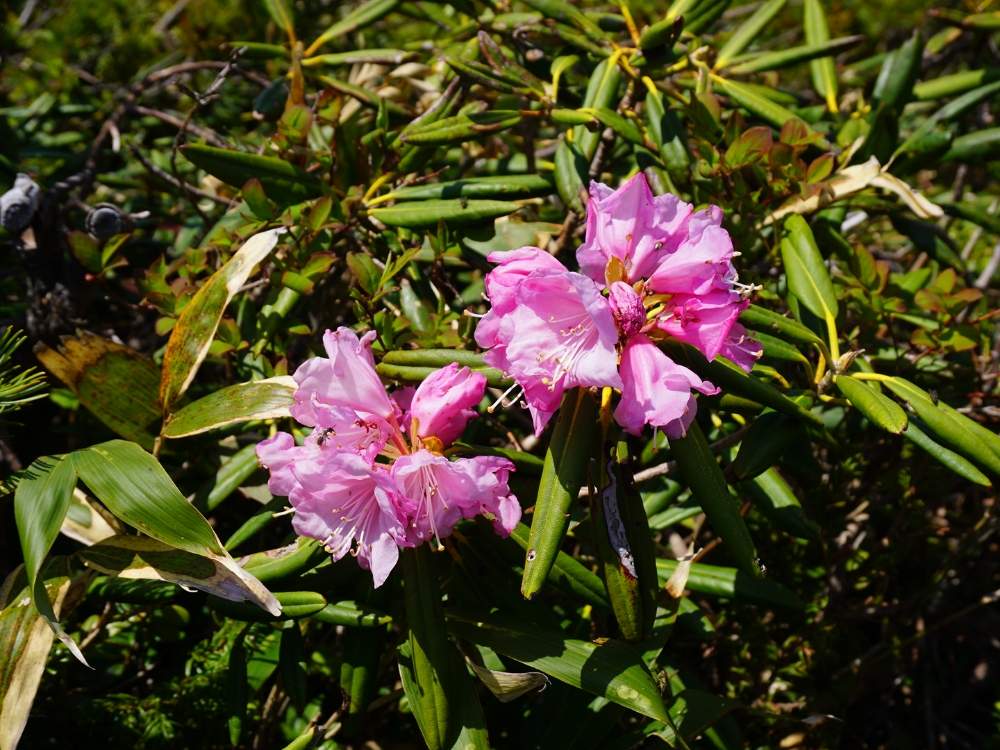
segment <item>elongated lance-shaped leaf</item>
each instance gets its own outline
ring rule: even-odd
[[[393,364],[380,361],[376,366],[377,371],[383,378],[405,382],[420,382],[433,373],[439,367],[423,367]],[[493,387],[500,387],[507,388],[510,384],[510,380],[501,371],[494,368],[485,367],[481,368],[470,368],[486,377],[488,384]]]
[[[409,129],[400,136],[401,142],[420,145],[445,145],[483,138],[487,134],[496,133],[514,126],[521,122],[522,116],[518,111],[498,110],[465,114],[438,120],[425,126]]]
[[[757,38],[760,33],[785,5],[785,0],[767,0],[756,9],[753,14],[736,29],[718,52],[715,65],[716,69],[723,69],[735,57]]]
[[[737,455],[728,469],[729,475],[738,480],[750,479],[765,471],[778,462],[784,454],[801,436],[796,421],[787,415],[776,412],[767,412],[758,417],[752,424],[741,442]]]
[[[705,513],[709,523],[742,570],[753,575],[760,575],[760,567],[753,541],[739,510],[739,505],[733,496],[703,432],[696,421],[689,426],[686,436],[670,440],[671,450],[678,463],[681,475]]]
[[[589,603],[606,609],[609,605],[605,588],[601,579],[572,556],[559,550],[549,574],[549,581],[562,586]],[[529,528],[520,522],[511,533],[510,537],[526,552],[529,548]]]
[[[487,366],[481,353],[458,349],[417,349],[415,350],[395,350],[386,352],[382,357],[382,362],[387,364],[422,367],[438,368],[445,367],[453,363],[474,369],[482,369]]]
[[[165,351],[160,389],[160,400],[165,414],[170,414],[173,406],[192,382],[209,349],[226,307],[249,277],[255,267],[269,255],[275,246],[282,229],[274,229],[251,236],[225,265],[210,277],[183,309],[173,329]]]
[[[53,630],[46,622],[47,618],[39,613],[33,605],[24,602],[28,589],[15,594],[0,612],[0,750],[15,750],[29,717],[32,704],[41,680],[53,641]],[[59,613],[72,585],[71,579],[64,575],[48,578],[39,595],[54,603],[54,612]]]
[[[386,648],[384,629],[376,629],[364,627],[349,627],[344,629],[343,642],[343,660],[340,667],[339,684],[347,696],[345,715],[345,734],[349,737],[355,737],[361,728],[362,720],[370,702],[375,697],[380,659]],[[317,619],[327,622],[321,616],[317,614]],[[346,625],[350,623],[338,623]]]
[[[911,419],[903,435],[909,440],[956,474],[976,484],[987,487],[991,485],[990,479],[972,463],[960,454],[947,448],[934,440],[922,429],[917,424],[915,419]]]
[[[53,632],[80,662],[87,663],[80,650],[57,622],[56,612],[39,576],[45,559],[66,517],[77,476],[72,460],[67,456],[41,458],[33,462],[18,484],[15,494],[15,515],[31,600],[34,607]]]
[[[290,46],[294,46],[296,42],[296,38],[294,26],[294,18],[291,6],[288,0],[264,0],[264,4],[275,23],[287,34]]]
[[[835,290],[815,241],[812,231],[804,219],[797,214],[787,218],[784,225],[784,235],[781,242],[781,251],[790,290],[810,311],[822,320],[834,320],[839,312]]]
[[[789,484],[775,467],[771,467],[747,482],[741,483],[741,489],[746,490],[753,501],[754,507],[758,510],[779,529],[798,538],[813,540],[818,537],[819,529],[818,525],[807,517],[798,498]]]
[[[184,497],[156,459],[136,444],[114,439],[71,454],[72,462],[77,474],[103,504],[117,517],[150,537],[174,548],[211,559],[231,572],[243,585],[229,590],[234,600],[247,600],[275,615],[280,614],[280,606],[272,594],[252,575],[243,570],[227,553],[209,523]]]
[[[403,550],[402,557],[408,637],[401,652],[400,671],[404,689],[424,739],[430,750],[449,748],[461,730],[465,711],[479,711],[478,726],[484,726],[478,701],[469,683],[470,679],[458,652],[448,639],[436,573],[428,546]],[[474,707],[462,707],[462,703],[471,700],[476,702]]]
[[[591,521],[609,601],[624,639],[633,642],[643,640],[650,635],[655,617],[657,584],[655,565],[655,553],[647,516],[641,498],[632,481],[627,460],[627,444],[621,442],[616,449],[599,451],[597,459],[597,492],[591,496]]]
[[[390,199],[397,201],[406,201],[436,199],[475,198],[522,198],[550,193],[553,189],[553,182],[542,175],[496,175],[494,176],[477,177],[399,188],[379,197],[379,201]]]
[[[711,80],[715,88],[730,98],[739,105],[769,124],[778,129],[791,119],[799,119],[795,113],[771,99],[766,98],[748,85],[712,74]],[[818,145],[824,148],[830,147],[830,143],[825,138],[821,137],[816,141]]]
[[[793,609],[803,609],[803,602],[792,591],[777,582],[749,575],[743,571],[736,568],[699,563],[692,563],[688,572],[687,588],[700,593]],[[681,563],[676,560],[661,559],[656,559],[656,567],[661,580],[666,581],[675,573]]]
[[[570,685],[600,696],[645,716],[664,720],[665,710],[659,690],[637,650],[624,642],[607,639],[597,643],[567,637],[562,633],[515,617],[511,614],[491,613],[488,617],[448,613],[449,628],[460,638],[488,648]]]
[[[585,480],[588,461],[593,452],[595,433],[595,403],[585,389],[579,388],[565,394],[546,454],[533,514],[521,588],[522,595],[530,599],[539,591],[551,569],[568,526],[569,510]]]
[[[727,72],[734,75],[744,75],[750,73],[782,69],[806,61],[814,61],[818,58],[836,54],[855,46],[864,41],[866,37],[859,35],[833,39],[820,44],[798,46],[772,52],[766,52],[750,56],[742,57],[730,65]]]
[[[935,403],[928,393],[909,381],[899,377],[890,377],[883,381],[895,394],[907,402],[932,432],[956,450],[987,468],[996,476],[1000,476],[1000,453],[997,449],[998,437],[955,410],[945,408],[945,405]]]
[[[292,164],[276,157],[231,150],[196,143],[182,146],[181,153],[197,166],[232,187],[241,188],[251,179],[258,178],[268,198],[284,206],[314,198],[322,194],[322,187],[318,179]]]
[[[399,4],[400,0],[369,0],[326,29],[305,51],[304,56],[311,56],[326,43],[336,38],[341,37],[375,22],[393,10]]]
[[[271,419],[289,416],[296,385],[291,376],[279,376],[273,378],[238,384],[224,388],[187,405],[170,416],[163,430],[164,437],[177,438],[194,435],[245,421]]]
[[[386,225],[413,228],[435,227],[440,222],[451,225],[467,224],[484,222],[513,213],[519,208],[518,204],[506,201],[453,199],[451,200],[431,200],[406,202],[394,206],[369,209],[368,214]]]
[[[836,113],[838,109],[837,98],[837,80],[833,57],[824,57],[810,61],[810,66],[814,88],[824,99],[830,112]],[[804,0],[804,26],[806,42],[812,45],[820,45],[829,41],[829,33],[826,15],[820,0]]]
[[[966,111],[1000,91],[1000,80],[995,80],[971,90],[952,100],[930,115],[922,120],[920,125],[899,145],[893,155],[894,157],[908,150],[911,146],[933,130],[939,122],[945,122],[957,117]]]
[[[963,93],[996,79],[1000,78],[1000,68],[982,68],[973,70],[967,70],[916,83],[913,87],[913,96],[920,101],[939,99]]]
[[[746,325],[759,330],[769,331],[790,340],[806,344],[812,344],[822,348],[825,347],[825,343],[808,328],[795,320],[755,304],[751,304],[740,314],[740,321]]]
[[[848,375],[840,375],[835,378],[835,382],[838,388],[845,397],[875,425],[891,433],[900,434],[907,428],[907,417],[902,408],[894,401],[884,394],[863,382]]]

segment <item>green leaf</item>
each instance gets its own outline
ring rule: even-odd
[[[416,56],[414,52],[397,49],[368,48],[339,53],[323,54],[302,59],[302,67],[349,65],[365,63],[388,65],[398,65],[411,60]]]
[[[494,612],[487,618],[449,613],[448,621],[450,629],[460,638],[486,647],[572,686],[602,697],[645,716],[666,721],[666,712],[658,687],[646,668],[638,651],[623,642],[607,639],[597,643],[565,637],[563,633]]]
[[[790,609],[799,610],[804,607],[802,601],[791,591],[777,582],[753,576],[735,568],[698,563],[691,563],[686,588],[700,593]],[[658,575],[661,581],[668,581],[680,564],[677,560],[657,559],[656,564]]]
[[[985,68],[983,69],[967,70],[916,83],[913,88],[913,94],[916,99],[923,101],[939,99],[963,93],[1000,77],[1000,68]]]
[[[726,42],[717,52],[715,67],[719,69],[725,68],[730,61],[738,55],[749,45],[758,38],[760,34],[785,5],[785,0],[767,0],[756,9],[730,36]]]
[[[810,311],[822,320],[834,320],[838,313],[838,305],[835,291],[822,257],[816,245],[812,231],[802,217],[797,214],[787,217],[784,226],[784,235],[781,241],[781,251],[790,290]]]
[[[565,552],[559,551],[550,570],[548,580],[567,589],[589,603],[606,609],[610,606],[604,585],[601,579],[573,557]],[[529,529],[524,523],[519,523],[509,536],[526,552],[529,548]]]
[[[883,64],[872,94],[873,105],[889,107],[897,111],[910,100],[916,78],[919,76],[923,50],[921,35],[917,32],[899,48],[891,52]]]
[[[939,437],[958,451],[989,469],[995,476],[1000,476],[1000,450],[998,446],[1000,438],[953,409],[946,409],[944,404],[936,404],[929,394],[907,380],[897,377],[889,377],[882,382],[899,397],[907,401],[924,423]]]
[[[0,749],[15,750],[30,714],[31,707],[45,669],[45,665],[55,637],[46,620],[27,599],[30,589],[26,589],[10,599],[0,613]],[[45,599],[54,603],[54,612],[60,612],[71,586],[71,579],[65,576],[50,578],[44,585]]]
[[[210,512],[214,510],[248,479],[260,467],[255,452],[256,445],[252,443],[241,448],[224,461],[212,479],[208,480],[198,492],[193,502],[198,507]]]
[[[233,593],[276,615],[280,613],[280,607],[274,597],[258,580],[238,566],[224,549],[215,533],[204,517],[186,500],[155,458],[133,443],[114,440],[71,453],[72,463],[78,475],[94,494],[115,516],[152,538],[177,549],[208,558],[222,565],[243,582],[243,590]]]
[[[275,157],[223,149],[202,144],[188,144],[181,147],[181,152],[195,165],[234,188],[241,188],[252,178],[259,180],[269,198],[283,207],[317,197],[322,193],[322,186],[316,178],[284,160]]]
[[[114,432],[147,448],[152,448],[155,431],[161,416],[158,400],[159,370],[151,359],[128,347],[83,331],[74,336],[63,337],[57,350],[40,342],[35,349],[36,356],[46,368],[76,394],[81,404]]]
[[[781,530],[796,537],[809,540],[818,539],[819,527],[806,516],[797,497],[791,487],[778,471],[772,467],[754,477],[751,481],[742,483],[741,487],[747,490],[754,502],[754,506],[758,510]]]
[[[14,510],[29,589],[34,594],[38,574],[66,516],[77,479],[72,460],[65,456],[40,458],[33,462],[19,482],[15,493]]]
[[[415,350],[395,350],[386,352],[383,356],[381,361],[386,364],[434,368],[442,368],[454,363],[474,369],[484,369],[486,365],[481,353],[466,350],[454,349],[417,349]]]
[[[740,444],[739,450],[729,469],[731,476],[738,480],[751,479],[774,465],[795,442],[801,438],[801,432],[796,428],[797,423],[787,415],[776,412],[767,412],[758,417],[752,424]]]
[[[393,10],[399,4],[400,0],[369,0],[326,29],[307,49],[304,54],[305,57],[310,57],[321,47],[329,41],[338,38],[343,37],[378,20]]]
[[[460,703],[471,694],[466,684],[469,678],[456,650],[448,640],[436,574],[428,547],[423,546],[402,551],[405,602],[409,637],[401,651],[399,666],[404,689],[425,742],[430,750],[439,750],[449,747],[460,731],[461,724],[458,718]],[[480,707],[479,725],[483,726]]]
[[[522,175],[498,175],[468,178],[443,182],[435,182],[396,189],[387,194],[380,196],[379,201],[391,199],[398,202],[416,200],[468,198],[522,198],[551,193],[553,189],[553,183],[541,175],[526,174]]]
[[[810,66],[814,86],[816,90],[825,101],[830,112],[835,114],[838,110],[837,97],[837,78],[833,58],[829,56],[812,60]],[[813,45],[820,45],[829,41],[829,32],[825,13],[819,0],[804,0],[804,23],[805,37],[808,44]]]
[[[376,370],[380,376],[386,379],[404,382],[420,382],[433,373],[439,367],[423,367],[400,365],[382,362],[376,365]],[[486,367],[481,368],[472,368],[486,377],[489,385],[493,387],[508,387],[511,381],[498,369]]]
[[[486,222],[512,213],[520,208],[517,203],[492,200],[479,200],[453,199],[451,200],[432,200],[408,202],[390,207],[369,209],[369,215],[387,225],[412,228],[435,227],[440,222],[450,225],[457,225]]]
[[[594,401],[585,389],[579,388],[565,394],[546,454],[533,513],[521,587],[522,596],[530,599],[541,589],[553,565],[567,528],[569,510],[585,480],[587,464],[593,452],[595,413]]]
[[[269,256],[277,242],[281,228],[255,234],[216,272],[205,282],[183,309],[172,331],[165,350],[160,388],[160,400],[165,414],[170,414],[173,406],[193,380],[210,347],[226,307],[247,280],[256,266]]]
[[[821,348],[825,347],[824,342],[809,329],[794,319],[755,304],[751,304],[740,314],[740,321],[746,325],[756,329],[769,331],[796,342],[815,345]]]
[[[987,487],[992,485],[989,478],[979,470],[976,466],[959,454],[939,444],[918,427],[912,418],[902,435],[919,447],[956,474],[976,484]]]
[[[742,570],[755,575],[760,575],[760,567],[753,541],[739,510],[739,506],[734,497],[699,425],[693,421],[684,437],[670,440],[671,451],[677,461],[681,476],[704,511],[709,523]]]
[[[329,604],[314,616],[316,620],[331,624],[341,625],[351,628],[378,628],[392,623],[392,616],[353,601],[342,601]]]
[[[905,152],[928,133],[932,131],[938,123],[954,119],[976,105],[1000,91],[1000,80],[996,80],[966,92],[944,105],[928,117],[923,118],[919,126],[899,145],[894,153],[895,156]]]
[[[238,384],[224,388],[187,405],[170,416],[163,429],[163,436],[169,438],[186,437],[238,423],[253,420],[275,419],[289,416],[296,387],[295,381],[289,376],[278,377]]]
[[[941,161],[959,161],[969,163],[983,163],[995,160],[1000,154],[1000,127],[979,130],[959,136],[952,141],[948,150],[940,157]]]
[[[288,35],[290,42],[294,43],[295,38],[294,21],[292,10],[287,0],[264,0],[264,3],[271,17],[278,26]]]
[[[591,517],[600,565],[612,610],[624,640],[635,642],[650,637],[655,617],[657,588],[653,540],[641,496],[635,488],[627,461],[627,444],[619,443],[618,449],[598,455],[599,466],[597,483],[598,491],[591,496]]]
[[[743,75],[786,68],[807,61],[814,61],[818,58],[838,54],[857,45],[865,40],[865,36],[855,35],[828,40],[822,43],[797,46],[781,50],[756,54],[739,58],[726,71],[732,75]]]
[[[346,627],[342,637],[343,655],[339,673],[339,683],[342,690],[347,694],[346,707],[345,734],[349,737],[356,737],[364,729],[363,722],[366,711],[378,688],[379,669],[382,655],[386,652],[386,638],[384,632],[363,627]],[[316,615],[316,619],[326,622],[323,617],[324,610]]]
[[[496,110],[476,113],[470,113],[442,119],[420,127],[409,128],[400,135],[400,140],[405,143],[427,146],[433,146],[460,143],[465,141],[481,139],[487,134],[496,133],[514,126],[521,122],[522,116],[517,110]]]
[[[840,392],[874,424],[889,432],[896,434],[902,433],[907,427],[907,419],[904,411],[897,403],[869,385],[848,375],[840,375],[835,378],[835,382]]]
[[[795,113],[781,105],[760,95],[756,90],[748,85],[731,80],[722,78],[713,74],[711,79],[716,88],[739,105],[766,122],[779,129],[788,121],[794,119],[799,119]],[[821,136],[817,141],[817,145],[826,148],[831,145]]]
[[[736,703],[703,690],[693,689],[685,689],[675,696],[669,707],[670,721],[664,728],[651,734],[662,739],[671,747],[683,747],[683,740],[694,740],[720,720],[738,707]]]

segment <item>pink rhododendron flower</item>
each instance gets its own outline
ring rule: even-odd
[[[655,342],[671,338],[692,345],[710,359],[722,354],[749,372],[762,350],[736,321],[752,288],[739,283],[732,261],[736,253],[717,206],[695,212],[692,206],[671,195],[654,196],[641,172],[616,190],[597,183],[591,183],[585,240],[576,255],[582,273],[574,273],[537,247],[489,255],[499,266],[487,275],[485,286],[492,307],[477,326],[476,342],[486,350],[485,359],[518,382],[538,435],[558,406],[566,389],[581,386],[613,387],[622,393],[614,417],[629,432],[638,433],[645,424],[664,429],[671,437],[683,436],[695,413],[693,390],[710,395],[718,390],[659,351]]]
[[[350,329],[328,331],[323,339],[329,358],[318,357],[305,362],[293,375],[298,385],[291,414],[301,423],[315,428],[300,447],[289,433],[279,433],[257,445],[257,457],[270,472],[269,487],[273,494],[288,496],[294,510],[293,526],[298,534],[321,540],[336,561],[351,551],[363,568],[371,570],[375,586],[382,585],[398,560],[398,549],[447,536],[459,520],[481,514],[491,515],[496,532],[507,536],[520,520],[520,506],[507,485],[514,464],[503,458],[481,457],[450,460],[440,452],[461,435],[484,393],[486,381],[482,375],[454,364],[430,374],[417,389],[403,388],[390,395],[378,377],[370,349],[371,333],[359,339]]]

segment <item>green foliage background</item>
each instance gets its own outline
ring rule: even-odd
[[[0,412],[6,413],[0,454],[9,497],[0,500],[0,642],[0,727],[27,720],[20,747],[437,747],[557,748],[708,747],[1000,748],[996,482],[998,404],[997,261],[1000,254],[997,12],[995,4],[686,1],[627,3],[636,39],[619,4],[466,0],[448,2],[128,2],[102,0],[7,7],[0,32],[0,185],[27,171],[46,193],[28,237],[1,232],[0,317],[31,340],[15,354],[8,330],[0,357]],[[321,331],[341,324],[376,329],[386,380],[418,381],[440,349],[470,349],[488,251],[542,243],[569,263],[583,231],[578,189],[591,177],[616,185],[636,169],[695,204],[723,206],[744,282],[762,285],[746,325],[764,334],[765,355],[750,379],[734,379],[720,398],[700,399],[698,420],[730,485],[717,513],[700,492],[685,451],[661,439],[628,444],[650,533],[641,542],[657,557],[657,621],[630,645],[620,604],[609,600],[589,503],[573,503],[570,532],[552,539],[580,568],[554,573],[529,603],[519,593],[525,546],[470,522],[449,539],[447,552],[412,560],[421,576],[396,572],[379,592],[350,558],[335,565],[296,541],[253,456],[252,445],[290,420],[262,416],[261,402],[228,396],[233,420],[209,419],[203,398],[235,384],[280,377],[320,350]],[[130,477],[162,464],[161,496],[188,496],[229,551],[187,552],[201,561],[237,558],[297,617],[272,621],[252,605],[84,567],[86,529],[130,530],[120,506],[134,497],[102,497],[81,469],[95,443]],[[85,483],[56,520],[40,577],[70,638],[83,645],[90,671],[56,640],[33,703],[15,709],[7,700],[28,628],[16,620],[31,592],[24,515],[15,523],[14,486],[52,469],[38,457],[64,455]],[[516,491],[527,512],[534,506],[549,434],[533,443],[525,413],[513,408],[477,420],[465,438],[479,449],[516,451]],[[252,234],[280,225],[288,230],[231,302],[185,319],[182,312]],[[440,741],[418,720],[425,696],[399,679],[422,636],[445,650],[434,665],[452,710]],[[609,671],[580,665],[582,690],[524,655],[546,635],[561,644],[600,644],[624,657]],[[547,671],[553,684],[501,703],[464,668],[461,654],[496,671]],[[161,409],[159,385],[187,373],[165,346],[179,326],[210,348],[189,389]],[[782,239],[806,251],[806,274],[830,282],[837,308],[834,337],[792,275]],[[611,695],[608,680],[630,666],[662,695],[668,719],[647,717]],[[904,186],[894,193],[870,181],[838,194],[836,176],[874,156]],[[453,186],[436,205],[398,191],[482,176],[498,178],[473,196]],[[129,216],[121,233],[99,238],[87,233],[87,216],[102,202]],[[679,601],[661,587],[688,545],[703,549]],[[746,521],[765,575],[755,578],[725,530]],[[775,14],[722,66],[718,54],[768,7]],[[39,362],[50,372],[48,398],[38,401],[34,376],[16,373]],[[803,24],[805,4],[820,12],[834,49]],[[472,612],[515,643],[490,642],[463,614]],[[618,72],[595,98],[585,94],[599,64]],[[314,39],[345,17],[363,20],[309,52]],[[374,64],[316,55],[390,49]],[[17,501],[39,516],[43,495],[28,481]],[[447,132],[409,124],[422,118],[458,117]],[[174,436],[184,408],[205,430]],[[112,438],[124,438],[156,453],[138,458]],[[812,45],[795,63],[767,55]],[[503,128],[474,121],[500,111]],[[168,530],[144,531],[174,549]]]

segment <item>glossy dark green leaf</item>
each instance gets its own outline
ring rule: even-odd
[[[609,605],[606,591],[602,580],[569,554],[559,551],[550,570],[548,580],[562,586],[589,603],[606,609]],[[524,523],[519,523],[509,536],[526,552],[529,548],[529,529]]]
[[[369,215],[387,225],[412,228],[434,227],[440,222],[457,225],[486,222],[512,213],[519,208],[518,204],[504,201],[471,199],[443,199],[407,202],[390,207],[369,209]]]
[[[987,468],[996,476],[1000,476],[1000,438],[953,409],[946,409],[944,404],[936,404],[927,392],[903,378],[891,377],[884,381],[885,385],[897,395],[908,403],[932,432],[956,450]]]
[[[801,434],[797,427],[797,422],[788,416],[777,412],[767,412],[754,420],[740,444],[737,454],[729,468],[732,477],[738,480],[750,479],[765,471],[779,461],[786,451],[796,440],[801,439]]]
[[[725,68],[729,62],[738,55],[758,37],[760,33],[782,9],[785,4],[785,0],[768,0],[763,3],[745,20],[737,28],[717,52],[715,67],[719,69]]]
[[[726,71],[733,75],[741,75],[785,68],[807,61],[815,61],[819,58],[828,58],[851,48],[864,41],[865,37],[858,35],[833,39],[817,44],[809,44],[771,52],[765,52],[740,58],[732,63]]]
[[[722,539],[724,545],[743,571],[756,575],[760,575],[760,565],[752,538],[740,513],[739,505],[734,497],[698,423],[694,422],[689,426],[686,436],[670,440],[670,448],[677,462],[681,476],[704,511],[711,527]]]
[[[376,365],[376,370],[384,379],[406,382],[420,382],[437,370],[438,366],[425,367],[404,365],[382,362]],[[493,387],[500,387],[507,388],[510,384],[510,380],[504,376],[502,372],[494,368],[484,367],[480,368],[472,368],[486,377],[489,385]]]
[[[516,125],[523,119],[518,111],[502,111],[498,110],[459,115],[435,121],[425,126],[407,129],[400,137],[402,142],[426,146],[445,145],[483,138],[487,134],[496,133]]]
[[[331,40],[343,37],[378,20],[396,8],[401,0],[371,0],[355,8],[338,21],[329,27],[309,46],[305,52],[306,57],[313,55],[318,49]]]
[[[323,192],[319,181],[296,166],[275,157],[236,151],[200,144],[189,144],[181,147],[181,152],[195,165],[232,187],[241,188],[251,179],[256,178],[261,183],[268,198],[284,206],[314,198]]]
[[[817,248],[813,233],[803,218],[797,214],[786,218],[784,226],[784,235],[781,241],[781,251],[790,290],[813,314],[823,320],[834,320],[838,313],[837,297],[822,256]]]
[[[638,651],[623,642],[607,639],[599,643],[568,638],[562,633],[492,613],[488,619],[450,613],[448,620],[450,629],[461,638],[488,648],[570,685],[600,696],[645,716],[663,721],[666,713],[658,687],[646,668]]]
[[[569,510],[585,480],[587,465],[594,452],[594,429],[596,409],[593,400],[586,390],[578,388],[565,395],[548,446],[533,513],[521,587],[522,595],[530,599],[541,589],[554,563],[567,528]]]
[[[837,387],[844,396],[875,425],[891,433],[900,434],[906,429],[907,423],[906,415],[902,408],[894,401],[876,389],[848,375],[838,375],[835,380]]]
[[[686,587],[700,593],[796,610],[803,608],[803,603],[793,592],[777,582],[751,575],[735,568],[719,566],[696,562],[691,564]],[[656,564],[659,577],[664,582],[674,574],[679,564],[676,560],[657,559]]]
[[[809,329],[793,318],[790,318],[756,304],[751,304],[740,315],[741,322],[750,327],[771,332],[779,335],[792,341],[824,347],[824,342]]]
[[[435,199],[475,198],[513,198],[529,197],[553,192],[553,185],[551,181],[540,175],[496,175],[441,182],[437,182],[396,189],[380,198],[390,198],[398,202]]]
[[[976,484],[987,487],[991,485],[990,479],[974,465],[960,454],[949,449],[934,440],[911,419],[903,435],[912,442],[949,469],[960,476]]]
[[[813,540],[819,536],[819,526],[807,517],[794,491],[778,470],[772,467],[757,475],[751,481],[742,483],[741,488],[745,489],[753,500],[754,507],[759,511],[779,529],[798,538]]]

